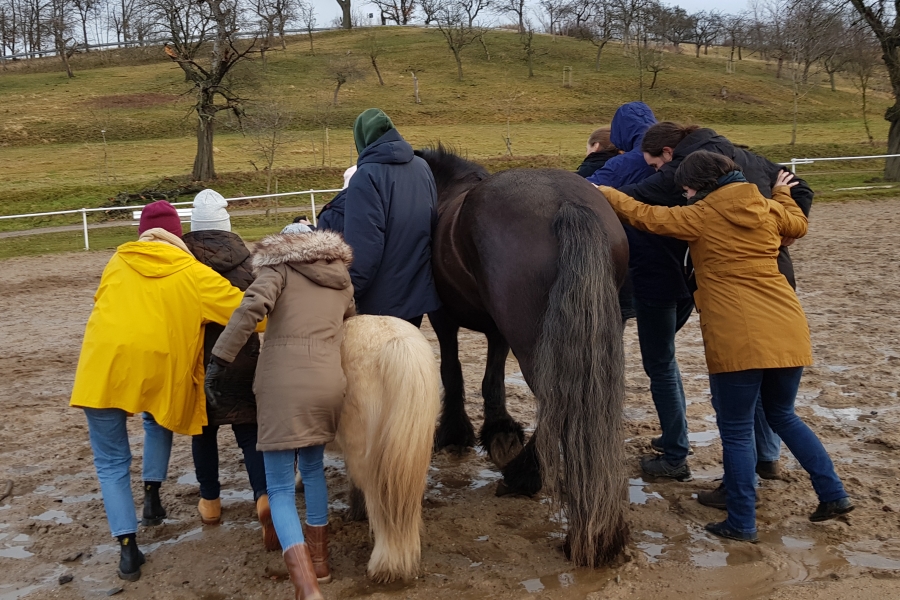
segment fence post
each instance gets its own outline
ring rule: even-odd
[[[82,207],[81,213],[82,211],[83,228],[84,236],[85,250],[89,250],[89,242],[88,227],[86,215],[86,209]]]
[[[314,193],[310,192],[311,201],[312,223],[315,228],[317,225],[316,211]]]
[[[796,162],[796,158],[792,158],[791,163],[792,172],[796,175],[797,171]]]

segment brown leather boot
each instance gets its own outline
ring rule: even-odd
[[[319,587],[308,548],[305,544],[297,544],[287,549],[283,555],[292,582],[295,588],[295,600],[324,600]]]
[[[330,583],[332,579],[329,562],[328,535],[328,525],[318,526],[306,525],[306,541],[309,546],[312,561],[318,582],[323,584]]]
[[[264,546],[267,551],[273,551],[281,549],[280,543],[272,521],[270,508],[267,494],[263,494],[257,499],[256,504],[259,522],[262,526],[262,530]]]
[[[219,525],[221,522],[221,499],[217,498],[213,500],[200,499],[198,506],[198,511],[200,515],[202,523],[205,525]]]

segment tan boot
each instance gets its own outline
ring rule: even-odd
[[[318,526],[306,525],[306,538],[315,572],[318,582],[324,584],[330,583],[332,579],[329,561],[330,556],[328,546],[328,525]]]
[[[324,600],[320,590],[311,559],[308,547],[304,544],[297,544],[287,549],[283,555],[292,582],[295,588],[295,600]]]
[[[219,497],[213,500],[200,499],[198,507],[202,523],[206,525],[219,525],[221,522],[221,501]]]
[[[267,551],[273,551],[281,549],[280,543],[272,521],[270,508],[267,495],[263,494],[257,499],[256,504],[259,522],[262,526],[262,530],[264,546]]]

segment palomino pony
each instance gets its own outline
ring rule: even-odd
[[[350,318],[344,323],[344,336],[341,348],[342,365],[347,379],[347,389],[336,439],[343,451],[348,475],[352,483],[350,511],[358,516],[367,514],[375,545],[367,569],[368,576],[379,582],[414,578],[418,573],[421,550],[422,503],[433,444],[436,420],[440,409],[438,368],[430,345],[417,328],[405,321],[391,317],[363,315]]]
[[[603,196],[581,177],[561,170],[513,169],[494,175],[440,146],[416,152],[430,165],[437,187],[439,216],[433,244],[433,271],[443,308],[428,315],[440,342],[441,371],[444,387],[443,410],[436,437],[437,449],[472,447],[475,443],[474,429],[466,413],[457,335],[460,326],[486,334],[488,345],[487,362],[482,388],[484,419],[479,441],[505,475],[497,493],[536,494],[543,486],[568,519],[567,554],[577,565],[596,566],[612,560],[625,546],[628,529],[624,519],[627,491],[621,430],[624,390],[622,327],[617,292],[627,272],[628,248],[623,228]],[[503,368],[511,348],[538,403],[535,433],[523,449],[524,429],[507,413]]]

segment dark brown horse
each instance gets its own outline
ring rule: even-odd
[[[444,307],[428,315],[440,341],[441,374],[446,393],[435,444],[439,448],[466,448],[476,444],[474,429],[464,409],[465,395],[456,337],[460,326],[486,334],[488,342],[487,364],[482,385],[485,420],[478,439],[505,476],[497,492],[533,495],[544,486],[568,519],[567,552],[576,565],[596,566],[614,558],[624,546],[628,534],[623,512],[627,503],[621,426],[624,391],[622,328],[617,292],[626,272],[628,256],[627,241],[619,221],[602,195],[581,177],[561,170],[514,169],[490,176],[482,167],[440,147],[417,152],[430,166],[437,184],[439,217],[433,247],[434,276]],[[510,348],[518,360],[523,376],[538,400],[536,430],[525,447],[523,429],[506,411],[504,367]]]

